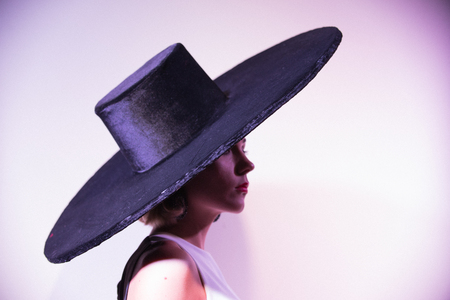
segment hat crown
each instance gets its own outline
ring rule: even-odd
[[[103,121],[119,146],[121,151],[134,171],[140,173],[146,171],[175,152],[186,144],[208,124],[213,117],[217,115],[225,104],[226,96],[208,76],[181,44],[174,44],[161,52],[150,60],[101,100],[96,107],[96,112]]]

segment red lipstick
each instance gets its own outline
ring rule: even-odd
[[[248,189],[249,183],[247,182],[245,183],[244,183],[240,185],[235,188],[236,190],[244,193],[248,193]]]

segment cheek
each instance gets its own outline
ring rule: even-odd
[[[222,200],[227,197],[233,192],[236,182],[233,169],[228,157],[221,157],[191,180],[185,186],[185,190],[188,196],[194,197],[209,198],[209,199],[214,198],[218,200]]]
[[[216,200],[220,201],[227,196],[232,185],[232,183],[227,176],[221,176],[220,172],[209,172],[205,170],[185,185],[185,191],[188,197],[192,197],[200,199],[204,199],[208,201],[212,201]]]
[[[210,169],[212,168],[207,168],[191,180],[185,185],[185,191],[188,197],[202,198],[206,197],[210,197],[212,192],[218,188],[217,181],[217,174]]]

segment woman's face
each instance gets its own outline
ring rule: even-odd
[[[243,139],[220,157],[185,185],[185,191],[190,211],[192,206],[196,206],[203,213],[216,215],[222,212],[232,212],[237,213],[242,211],[244,207],[244,200],[247,193],[249,183],[247,177],[247,173],[253,170],[254,166],[246,156],[245,151],[245,139]]]

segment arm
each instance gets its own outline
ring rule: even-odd
[[[138,264],[136,273],[130,283],[127,300],[142,300],[146,299],[157,300],[159,299],[176,300],[184,299],[189,300],[205,300],[206,296],[196,264],[190,256],[174,242],[168,241],[156,250],[143,257]]]

